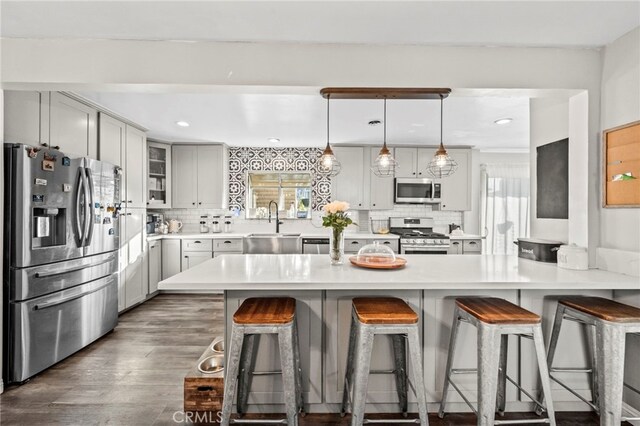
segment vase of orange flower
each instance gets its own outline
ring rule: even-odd
[[[348,225],[355,224],[349,216],[347,212],[350,206],[347,202],[338,201],[334,201],[324,206],[323,226],[332,228],[330,240],[330,259],[332,265],[339,265],[343,263],[344,259],[344,231]]]

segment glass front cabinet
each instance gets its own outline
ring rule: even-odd
[[[148,166],[147,205],[151,208],[171,208],[171,146],[167,144],[155,142],[148,142]]]

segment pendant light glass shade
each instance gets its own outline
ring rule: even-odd
[[[336,157],[330,145],[329,139],[330,121],[330,108],[329,101],[330,97],[327,95],[327,143],[325,148],[322,154],[319,159],[318,171],[322,174],[327,175],[331,177],[335,176],[339,174],[341,170],[341,164]]]
[[[441,103],[440,137],[440,145],[434,156],[427,166],[427,170],[430,175],[435,178],[443,178],[452,175],[457,169],[458,165],[456,161],[449,156],[443,144],[443,99],[442,95],[440,99]]]
[[[388,148],[386,144],[386,98],[384,98],[384,119],[383,117],[384,134],[383,145],[378,155],[374,161],[371,167],[372,172],[377,176],[382,177],[393,177],[395,173],[395,170],[398,164]]]

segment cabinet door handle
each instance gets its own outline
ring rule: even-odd
[[[203,203],[201,202],[197,203],[200,205]]]
[[[382,243],[386,245],[392,244],[388,241],[386,241],[384,242]]]
[[[352,241],[351,244],[356,244],[356,245],[360,243],[356,241]]]
[[[231,244],[231,241],[227,241],[229,240],[222,242],[225,244]]]
[[[451,244],[455,245],[459,245],[459,242],[454,242]]]
[[[128,203],[133,203],[133,201],[132,200],[128,200]]]
[[[197,240],[193,242],[196,244],[201,244],[201,241]]]
[[[193,202],[192,205],[195,205],[197,203]]]
[[[478,244],[474,241],[470,241],[469,244],[471,245],[475,245]]]
[[[373,204],[374,208],[376,205],[377,204]]]
[[[417,173],[413,172],[412,171],[412,175],[415,175]]]
[[[422,175],[422,172],[419,172],[419,175]]]

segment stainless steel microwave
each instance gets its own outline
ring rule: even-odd
[[[441,183],[435,183],[432,179],[412,178],[395,178],[395,187],[394,189],[395,203],[400,204],[426,204],[441,203]]]

